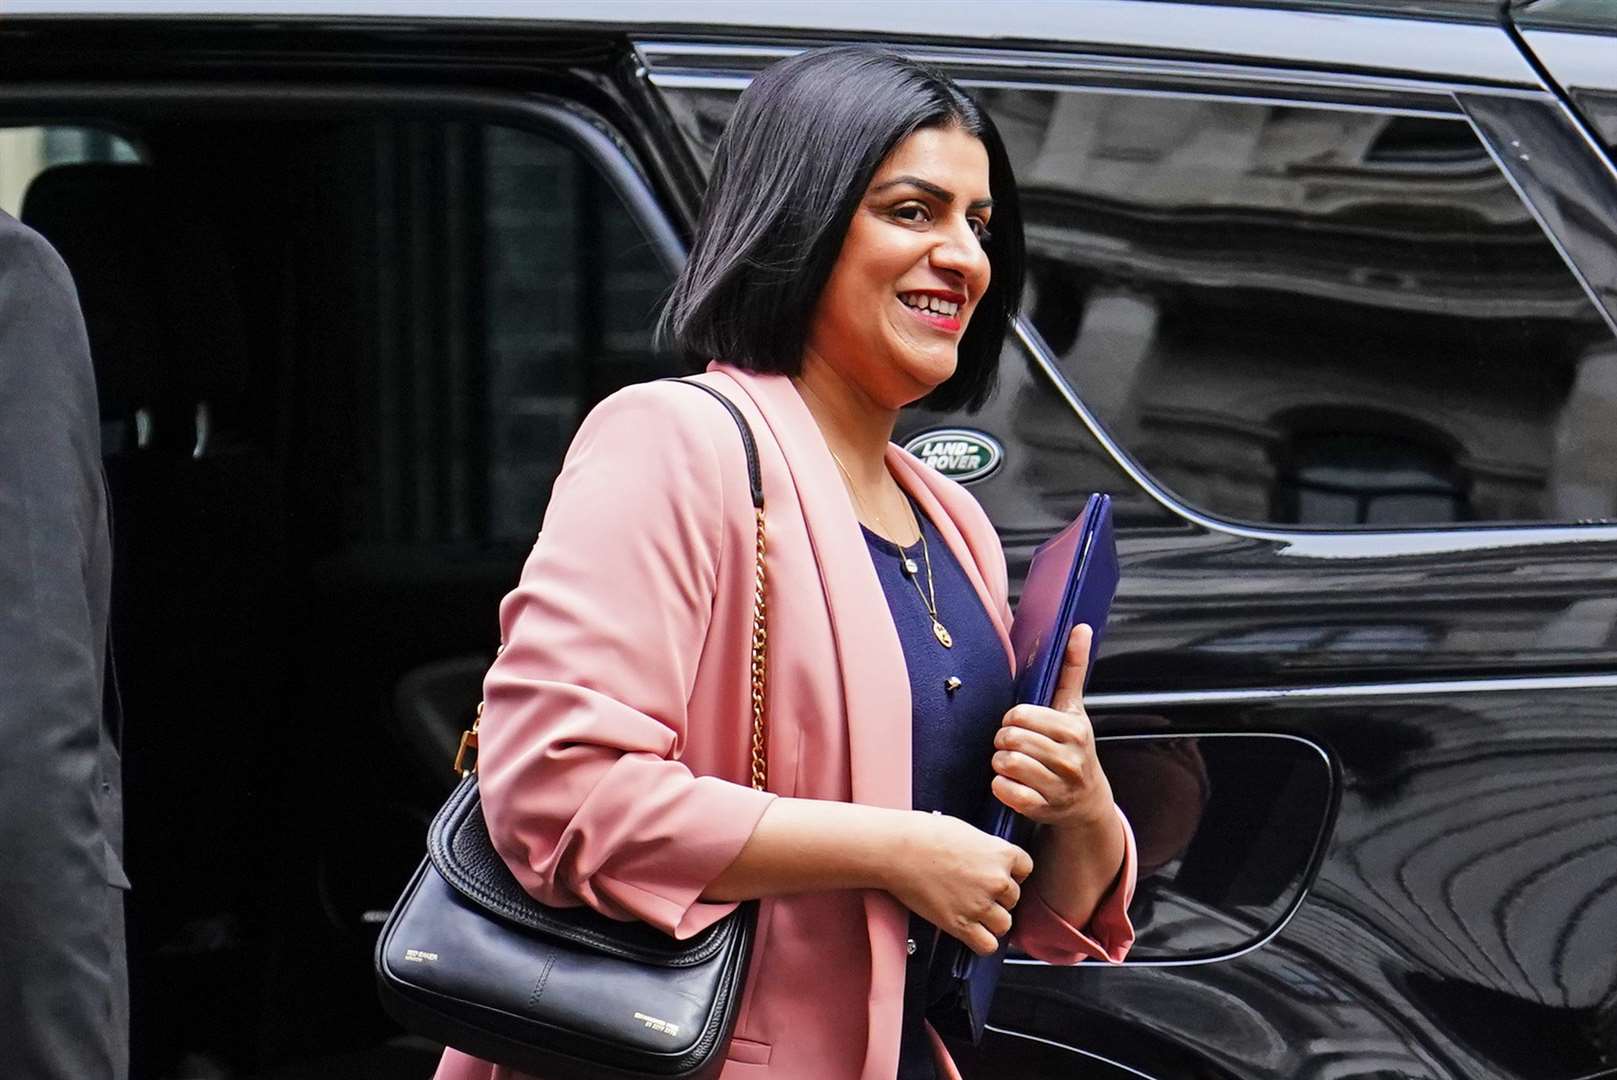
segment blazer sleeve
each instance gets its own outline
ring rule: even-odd
[[[1102,896],[1084,928],[1074,926],[1039,896],[1036,888],[1025,889],[1014,913],[1010,942],[1034,958],[1053,964],[1074,964],[1086,959],[1100,959],[1115,963],[1123,960],[1133,943],[1136,934],[1127,913],[1137,885],[1137,850],[1131,827],[1120,809],[1114,807],[1125,842],[1124,860],[1118,875],[1108,892]]]
[[[1127,913],[1137,885],[1137,849],[1131,826],[1120,808],[1114,808],[1125,839],[1124,859],[1116,881],[1100,900],[1085,927],[1075,927],[1039,897],[1035,888],[1025,890],[1014,914],[1010,943],[1034,958],[1056,964],[1073,964],[1087,958],[1121,962],[1134,941],[1135,932]],[[1008,631],[1014,616],[1008,603],[1008,575],[1002,547],[987,514],[971,499],[981,519],[974,524],[989,554],[983,569],[984,580]]]
[[[678,938],[690,937],[733,910],[736,904],[702,901],[700,894],[737,856],[774,795],[717,777],[696,775],[680,760],[691,724],[719,721],[686,713],[713,608],[725,515],[724,497],[729,471],[744,469],[739,437],[716,403],[691,388],[652,383],[625,388],[592,409],[569,448],[538,537],[517,586],[500,605],[503,650],[486,676],[479,765],[482,803],[494,845],[527,890],[544,903],[563,905],[579,900],[612,917],[645,921]],[[721,456],[714,439],[728,435],[735,441],[733,458]]]

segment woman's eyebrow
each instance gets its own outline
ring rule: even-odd
[[[927,193],[946,205],[952,204],[955,197],[953,193],[929,181],[913,176],[905,175],[876,185],[871,191],[878,192],[894,186],[906,184],[917,188]],[[993,207],[993,201],[990,197],[971,202],[966,209],[984,209]]]

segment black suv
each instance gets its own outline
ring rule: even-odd
[[[1090,700],[1114,785],[1140,836],[1139,939],[1125,966],[1013,963],[971,1078],[1584,1078],[1617,1075],[1617,8],[1610,0],[1313,2],[615,3],[577,9],[508,0],[6,0],[0,22],[0,205],[45,232],[73,268],[92,335],[118,532],[115,630],[127,704],[128,855],[137,1078],[404,1076],[428,1073],[434,1049],[397,1033],[377,1009],[368,956],[380,922],[421,852],[425,822],[455,778],[448,765],[496,638],[495,609],[533,539],[562,453],[583,413],[618,386],[676,372],[649,332],[689,235],[712,148],[740,88],[769,61],[816,42],[876,39],[929,59],[977,91],[1007,138],[1028,206],[1031,284],[995,399],[979,415],[908,414],[900,439],[971,486],[1001,529],[1015,581],[1036,546],[1098,489],[1114,495],[1124,578]]]

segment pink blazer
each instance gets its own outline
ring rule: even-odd
[[[742,441],[720,404],[695,388],[655,382],[626,387],[592,409],[568,451],[535,546],[499,615],[505,649],[486,677],[480,761],[482,800],[495,845],[528,891],[547,903],[583,902],[616,917],[642,919],[683,938],[726,915],[735,905],[699,899],[706,886],[734,860],[775,794],[910,808],[911,700],[902,648],[848,497],[818,427],[789,379],[713,362],[698,379],[728,395],[753,425],[765,490],[769,644],[766,719],[770,794],[748,787],[751,719],[749,674],[754,528]],[[763,901],[752,964],[723,1080],[891,1080],[897,1068],[908,912],[885,891],[803,893]],[[995,531],[971,494],[895,445],[888,445],[890,470],[931,518],[968,574],[1009,650],[1006,567]],[[1056,963],[1122,958],[1134,936],[1125,912],[1135,884],[1135,846],[1127,821],[1124,876],[1083,932],[1027,891],[1014,911],[1013,941],[1029,954]],[[448,1050],[437,1080],[516,1080],[511,1072]],[[945,1076],[956,1071],[934,1038]]]

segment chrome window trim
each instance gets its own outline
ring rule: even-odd
[[[1207,100],[1269,106],[1286,106],[1329,111],[1444,119],[1459,118],[1458,110],[1433,105],[1428,107],[1384,104],[1373,101],[1346,102],[1335,98],[1304,98],[1288,96],[1289,92],[1270,94],[1221,88],[1167,87],[1086,83],[1066,83],[1031,80],[999,79],[991,80],[964,76],[956,80],[968,88],[1039,91],[1068,94],[1126,94],[1132,97],[1184,100]],[[1507,97],[1534,95],[1533,91],[1509,91]]]
[[[1224,738],[1267,738],[1298,743],[1316,752],[1333,780],[1328,814],[1311,854],[1305,878],[1290,906],[1266,933],[1236,950],[1179,959],[1147,959],[1135,961],[1126,958],[1118,965],[1103,965],[1100,969],[1197,966],[1224,962],[1242,957],[1266,945],[1281,933],[1301,908],[1317,875],[1336,815],[1340,784],[1334,764],[1325,749],[1310,739],[1280,732],[1200,731],[1170,731],[1111,736],[1097,735],[1097,741],[1116,742],[1179,738],[1209,739]],[[1007,957],[1004,962],[1017,965],[1053,967],[1062,966],[1029,957]],[[1086,698],[1086,704],[1092,704],[1096,698]]]
[[[738,94],[750,85],[751,77],[740,75],[666,74],[647,74],[642,64],[642,72],[651,84],[661,90],[670,89],[686,89],[732,91]]]
[[[658,65],[656,57],[664,56],[695,62],[689,66],[702,69],[710,68],[714,60],[739,61],[744,68],[752,69],[801,51],[803,47],[793,45],[739,44],[698,40],[666,40],[651,38],[635,39],[632,44],[635,54],[653,75]]]
[[[1186,691],[1104,692],[1085,695],[1085,707],[1102,713],[1106,710],[1264,704],[1342,699],[1347,702],[1370,698],[1418,697],[1484,693],[1531,693],[1570,690],[1617,690],[1617,674],[1521,676],[1280,687],[1258,687]]]
[[[1089,89],[1131,92],[1142,87],[1114,85],[1119,79],[1177,83],[1177,88],[1162,93],[1197,93],[1183,88],[1185,82],[1207,84],[1199,93],[1227,97],[1229,86],[1247,86],[1257,102],[1332,107],[1338,101],[1286,97],[1301,88],[1327,95],[1381,96],[1424,100],[1420,106],[1358,102],[1357,107],[1386,107],[1398,113],[1407,108],[1415,115],[1460,116],[1452,96],[1457,92],[1539,97],[1547,92],[1540,86],[1494,86],[1436,79],[1350,74],[1326,71],[1305,73],[1270,66],[1109,56],[1085,52],[1062,53],[1019,47],[964,49],[898,43],[892,46],[911,58],[951,70],[963,84],[1057,90]],[[637,58],[651,84],[664,88],[743,89],[758,68],[801,51],[809,45],[742,45],[643,38],[633,41]],[[1098,84],[1097,79],[1114,80],[1110,85]]]
[[[1362,112],[1423,118],[1464,119],[1451,95],[1430,95],[1433,104],[1425,107],[1376,103],[1372,101],[1346,102],[1330,98],[1295,98],[1282,89],[1268,95],[1254,91],[1238,92],[1216,88],[1164,88],[1149,86],[1122,86],[1109,84],[1012,79],[994,79],[962,75],[955,80],[970,89],[1003,89],[1067,93],[1126,94],[1133,96],[1291,106],[1347,112]],[[710,90],[740,93],[750,84],[751,75],[692,72],[647,73],[647,80],[659,90]],[[1500,91],[1504,97],[1543,97],[1539,91]],[[1247,79],[1242,85],[1252,85]]]

